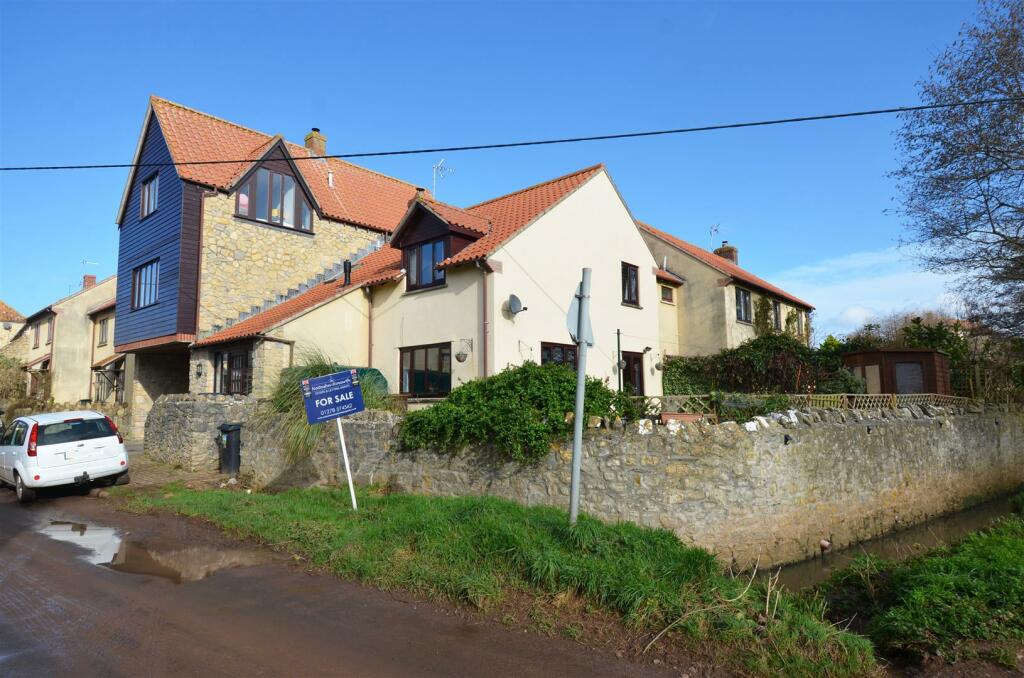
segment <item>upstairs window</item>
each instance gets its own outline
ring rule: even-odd
[[[630,305],[639,306],[639,284],[638,267],[622,261],[622,303]]]
[[[673,288],[666,286],[661,286],[661,300],[669,304],[674,303],[674,292]]]
[[[237,191],[236,200],[236,215],[272,224],[305,231],[312,231],[312,211],[295,179],[291,176],[260,167]]]
[[[98,337],[97,346],[103,346],[108,343],[109,323],[109,318],[105,318],[99,321],[98,330]]]
[[[436,268],[446,257],[446,237],[403,248],[403,253],[406,272],[407,290],[420,289],[445,284],[445,270]]]
[[[47,319],[46,323],[47,325],[47,329],[46,344],[48,345],[52,344],[53,338],[54,321],[52,317]]]
[[[781,307],[781,303],[777,300],[772,300],[772,318],[774,329],[781,332],[783,325]]]
[[[41,323],[36,323],[33,327],[33,348],[38,348],[40,343],[40,333]]]
[[[133,310],[150,306],[156,304],[158,300],[159,268],[159,259],[155,259],[132,270],[131,306]]]
[[[747,290],[738,287],[735,288],[736,300],[736,317],[738,321],[746,323],[751,323],[753,318],[751,292]]]
[[[140,201],[140,219],[144,219],[151,214],[156,211],[158,204],[159,178],[159,174],[154,174],[142,183]]]

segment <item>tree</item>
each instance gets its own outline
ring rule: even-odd
[[[902,199],[902,212],[908,227],[907,242],[917,245],[917,253],[927,269],[960,275],[961,290],[970,315],[1005,334],[1024,337],[1024,124],[1024,3],[1020,0],[981,0],[977,24],[964,26],[957,41],[940,54],[931,68],[928,78],[919,84],[921,103],[941,105],[957,102],[1002,99],[1016,100],[996,104],[952,107],[904,113],[898,135],[903,164],[895,173]]]

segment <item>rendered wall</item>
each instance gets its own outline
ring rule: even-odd
[[[52,346],[51,371],[52,375],[51,397],[58,402],[76,402],[90,397],[91,369],[93,357],[93,321],[87,314],[88,310],[114,298],[117,286],[117,278],[112,276],[90,288],[82,290],[52,306],[57,315]],[[113,327],[111,327],[110,344],[113,344]],[[45,329],[41,344],[45,341]]]

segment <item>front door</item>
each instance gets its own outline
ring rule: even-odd
[[[625,363],[623,370],[623,391],[631,395],[640,396],[644,395],[644,372],[643,363],[644,353],[630,352],[622,351],[622,359]]]

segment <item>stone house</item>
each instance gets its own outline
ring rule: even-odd
[[[27,317],[22,327],[6,348],[17,347],[10,355],[23,362],[26,373],[26,395],[49,398],[59,403],[74,403],[94,400],[94,390],[98,334],[101,324],[108,338],[99,349],[105,360],[102,366],[117,370],[122,363],[122,356],[109,360],[104,352],[113,334],[113,298],[117,283],[116,275],[98,282],[95,275],[85,275],[80,290],[51,304]],[[98,311],[106,306],[106,314]]]
[[[13,308],[0,300],[0,351],[11,342],[21,329],[25,322],[25,318]]]
[[[341,275],[195,342],[189,374],[193,393],[251,392],[266,396],[281,368],[293,363],[301,350],[315,347],[341,364],[376,367],[386,376],[391,390],[407,397],[412,404],[445,396],[453,386],[528,361],[575,365],[576,351],[566,329],[566,314],[584,266],[592,268],[591,313],[595,345],[588,353],[587,373],[637,394],[661,395],[658,270],[636,224],[603,165],[595,165],[464,209],[434,200],[421,191],[410,202],[384,246],[342,271]],[[251,355],[252,370],[245,374],[234,368],[238,355]]]
[[[661,351],[669,355],[705,355],[736,347],[755,337],[755,314],[761,299],[767,299],[768,323],[776,331],[787,331],[808,342],[810,338],[809,315],[813,310],[813,306],[738,266],[738,249],[725,242],[713,253],[644,223],[638,222],[643,237],[660,267],[659,276],[661,308]]]
[[[114,351],[128,355],[124,394],[132,408],[135,433],[140,434],[154,399],[163,394],[189,390],[191,344],[248,316],[277,305],[340,272],[343,261],[355,261],[376,249],[401,218],[418,187],[325,155],[327,138],[314,127],[301,146],[153,96],[150,100],[118,212],[119,242]],[[248,376],[261,356],[230,351],[222,356],[223,368]],[[232,163],[178,164],[211,159],[239,159]]]

